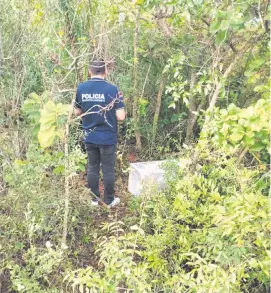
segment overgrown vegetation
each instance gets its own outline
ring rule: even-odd
[[[32,1],[2,0],[0,14],[0,197],[0,292],[44,293],[77,292],[110,292],[243,293],[264,293],[269,290],[270,232],[269,214],[270,166],[270,121],[269,34],[270,26],[268,1],[203,1],[199,0],[173,1],[154,0],[144,1],[104,0],[100,1],[50,0]],[[77,84],[87,79],[88,62],[94,56],[104,57],[108,64],[109,71],[108,79],[118,85],[124,94],[128,118],[126,123],[120,126],[117,169],[117,189],[123,204],[115,210],[93,209],[90,204],[84,176],[86,156],[82,147],[80,121],[72,116],[72,102]],[[184,158],[189,163],[181,168],[170,162],[165,167],[168,187],[159,193],[154,186],[145,186],[143,196],[134,198],[128,194],[126,186],[129,161],[174,158]]]
[[[100,268],[87,267],[70,274],[70,281],[74,284],[84,284],[95,292],[115,292],[119,286],[131,289],[136,292],[265,292],[269,279],[269,243],[268,198],[261,193],[263,185],[255,185],[254,178],[258,175],[256,170],[241,169],[237,167],[235,159],[229,159],[219,152],[215,152],[205,160],[202,150],[196,169],[192,172],[187,169],[179,170],[178,174],[164,193],[154,193],[149,190],[145,192],[139,207],[140,218],[137,225],[130,226],[131,232],[123,232],[124,223],[114,223],[106,226],[110,233],[98,240],[96,251],[100,259]],[[172,178],[171,169],[168,174]]]

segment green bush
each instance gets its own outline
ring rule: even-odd
[[[85,286],[93,292],[117,292],[117,288],[125,288],[126,292],[157,292],[218,293],[265,292],[269,283],[269,237],[270,225],[268,219],[268,198],[262,194],[254,180],[258,171],[240,168],[236,163],[236,159],[227,157],[221,153],[215,152],[206,159],[203,152],[198,157],[197,168],[193,171],[188,168],[179,172],[174,171],[174,185],[171,180],[169,187],[165,192],[161,193],[147,191],[141,201],[139,223],[126,232],[115,227],[113,233],[99,242],[96,253],[100,256],[100,268],[89,267],[69,275],[69,280],[75,285]],[[175,168],[170,167],[169,174]]]
[[[222,109],[216,108],[213,115],[212,119],[210,119],[208,124],[201,134],[201,139],[205,140],[209,139],[214,145],[222,147],[229,150],[243,149],[250,152],[258,161],[267,163],[269,161],[270,149],[270,142],[269,138],[270,134],[269,119],[270,107],[270,103],[269,99],[259,99],[255,105],[242,109],[231,103],[227,109]],[[267,85],[265,91],[268,91]]]
[[[23,256],[23,265],[16,264],[12,262],[9,263],[7,267],[10,269],[10,277],[12,285],[12,289],[16,290],[16,292],[51,293],[57,293],[61,291],[56,288],[53,288],[52,284],[52,280],[57,278],[52,276],[56,269],[58,269],[63,259],[63,250],[59,249],[53,249],[51,243],[47,242],[46,244],[47,248],[38,250],[36,247],[31,247]],[[51,289],[45,289],[49,287]]]

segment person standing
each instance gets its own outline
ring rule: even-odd
[[[84,137],[88,158],[87,173],[88,187],[98,198],[100,197],[99,186],[100,165],[103,173],[104,191],[104,201],[110,208],[120,203],[120,199],[115,196],[115,166],[116,156],[117,134],[117,121],[121,121],[125,120],[125,112],[123,98],[121,93],[116,86],[105,80],[107,74],[106,63],[102,60],[95,60],[90,63],[89,71],[90,79],[78,85],[74,107],[76,115],[82,115],[82,125],[84,132]],[[94,197],[91,204],[98,205],[98,200]]]

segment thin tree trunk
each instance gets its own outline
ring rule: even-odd
[[[152,63],[150,63],[149,67],[148,67],[144,82],[142,89],[141,96],[142,99],[144,96],[145,88],[148,78],[150,70]]]
[[[65,123],[64,142],[64,156],[65,164],[64,162],[65,170],[65,178],[64,191],[65,189],[64,198],[64,210],[63,227],[62,244],[66,245],[68,229],[69,208],[70,198],[70,186],[69,188],[70,180],[70,174],[69,151],[69,135],[70,123],[72,118],[73,112],[73,106],[75,101],[74,97],[68,115],[66,125]],[[72,23],[69,16],[69,7],[65,5],[65,16],[66,32],[67,40],[69,40],[69,44],[71,48],[72,55],[75,57],[77,52],[75,42],[76,37],[74,31]],[[75,73],[76,75],[76,79],[74,85],[74,90],[78,84],[79,78],[78,63],[77,65],[78,60],[76,60],[74,66]]]
[[[155,112],[153,122],[153,140],[154,142],[157,132],[157,128],[159,116],[161,105],[162,95],[164,90],[166,79],[166,78],[165,74],[162,74],[162,75],[158,92],[156,101]]]
[[[167,22],[166,18],[159,18],[157,21],[158,26],[163,34],[165,38],[170,38],[172,35],[172,29]]]
[[[95,33],[95,27],[93,13],[92,4],[92,0],[88,0],[89,12],[89,18],[88,16],[89,21],[90,33],[90,38],[93,39],[94,39]]]
[[[194,136],[193,131],[195,123],[196,123],[197,117],[194,112],[196,112],[197,106],[196,97],[194,96],[192,96],[189,102],[189,103],[188,122],[186,130],[186,134],[185,143],[188,144],[193,140]],[[190,93],[191,93],[195,85],[196,79],[196,75],[194,70],[192,69],[191,75],[190,88]]]
[[[3,57],[3,45],[2,38],[2,34],[1,25],[0,27],[0,76],[4,73],[3,70],[4,67],[3,62],[4,58]]]
[[[238,52],[233,60],[225,71],[223,75],[222,76],[222,80],[228,79],[227,78],[233,69],[235,65],[241,56],[245,53],[248,48],[244,45],[242,49]],[[216,84],[214,93],[211,99],[211,101],[208,109],[211,110],[213,109],[217,101],[219,94],[220,91],[222,87],[222,82],[217,82]]]
[[[210,110],[212,110],[214,107],[217,101],[219,94],[220,91],[222,87],[222,82],[217,82],[215,88],[215,90],[210,102],[209,109]],[[238,59],[239,58],[235,58],[224,73],[223,75],[223,79],[226,79],[234,66]]]
[[[64,148],[65,168],[65,184],[64,189],[65,187],[64,207],[63,229],[62,244],[66,245],[67,236],[68,230],[68,226],[69,206],[70,197],[69,188],[69,150],[68,146],[69,128],[69,122],[70,122],[73,111],[73,107],[72,105],[68,115],[68,119],[66,124],[65,127],[64,144]]]
[[[236,64],[239,59],[249,48],[247,45],[251,39],[250,37],[250,40],[244,45],[243,46],[235,56],[233,60],[230,64],[225,71],[222,76],[222,80],[226,80]],[[218,81],[215,85],[215,90],[212,96],[209,106],[207,110],[209,110],[211,113],[216,103],[219,96],[220,91],[223,85],[222,81]],[[206,132],[207,126],[211,118],[211,115],[207,115],[205,119],[201,132],[201,136],[205,136],[206,134]]]
[[[141,135],[139,129],[138,105],[137,85],[137,81],[138,61],[138,49],[139,21],[139,17],[140,13],[139,8],[137,8],[136,15],[135,25],[134,38],[134,61],[133,80],[134,78],[133,93],[133,118],[135,125],[136,149],[141,150],[142,148],[141,139]]]

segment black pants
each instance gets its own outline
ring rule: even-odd
[[[100,166],[101,164],[103,174],[104,188],[104,202],[109,205],[113,201],[114,197],[115,173],[116,148],[116,145],[106,145],[86,144],[86,148],[88,156],[88,163],[87,172],[88,186],[94,194],[100,197],[99,186],[99,178]]]

